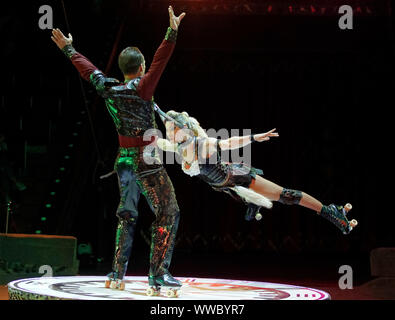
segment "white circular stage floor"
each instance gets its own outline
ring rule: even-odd
[[[131,276],[125,277],[126,286],[124,291],[106,288],[104,287],[104,283],[107,278],[103,276],[71,276],[67,277],[45,277],[16,280],[8,284],[9,300],[40,300],[44,299],[67,300],[173,300],[177,299],[186,300],[329,300],[330,296],[327,292],[311,288],[282,284],[240,280],[181,277],[175,277],[183,282],[179,298],[169,298],[165,296],[165,290],[162,290],[160,296],[152,297],[147,296],[145,292],[148,286],[148,280],[146,276]]]

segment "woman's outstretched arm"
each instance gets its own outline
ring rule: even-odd
[[[271,137],[279,137],[279,133],[275,132],[275,128],[265,133],[258,134],[245,136],[238,136],[232,137],[228,139],[220,140],[219,143],[220,148],[224,150],[241,148],[255,141],[259,142],[266,141],[270,140]]]

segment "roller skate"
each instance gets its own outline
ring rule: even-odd
[[[351,204],[347,203],[344,207],[331,204],[328,206],[323,206],[319,214],[331,222],[343,232],[343,234],[349,234],[354,227],[359,223],[354,219],[350,221],[346,217],[348,213],[352,208]]]
[[[116,277],[116,273],[112,272],[106,276],[109,278],[105,281],[105,288],[107,288],[119,290],[123,291],[125,288],[125,281]]]
[[[247,211],[245,215],[245,220],[250,221],[254,219],[254,218],[258,221],[262,219],[262,216],[259,211],[261,207],[256,205],[257,204],[249,203],[248,202],[248,206]]]
[[[178,297],[180,293],[180,289],[183,283],[173,277],[170,273],[165,273],[164,275],[158,276],[149,276],[148,283],[149,281],[149,287],[146,292],[147,296],[158,296],[160,293],[161,287],[167,288],[166,289],[166,293],[165,295],[169,298],[174,298]]]

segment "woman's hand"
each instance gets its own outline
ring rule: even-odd
[[[158,138],[156,142],[158,147],[162,150],[165,151],[172,152],[176,152],[178,151],[177,144],[172,143],[168,140],[166,139]]]
[[[174,12],[172,6],[169,6],[168,11],[169,11],[170,25],[171,28],[176,31],[178,28],[180,24],[182,19],[183,19],[186,14],[183,11],[180,16],[176,17],[174,14]]]
[[[70,37],[65,37],[63,33],[58,29],[57,28],[52,30],[52,34],[51,38],[61,50],[67,45],[71,45],[73,40],[73,39],[70,33],[67,35]]]
[[[257,134],[253,135],[254,140],[258,142],[266,141],[270,140],[271,137],[279,137],[279,134],[276,132],[275,131],[276,129],[275,128],[265,133],[259,134]]]

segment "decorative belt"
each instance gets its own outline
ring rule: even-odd
[[[142,147],[150,144],[155,141],[156,141],[157,137],[158,136],[152,136],[148,137],[151,139],[147,140],[144,140],[144,136],[131,137],[119,135],[118,137],[119,139],[119,143],[120,147],[125,148],[138,147]]]

